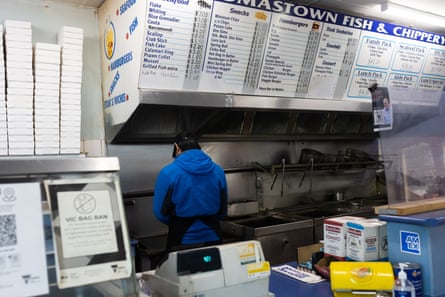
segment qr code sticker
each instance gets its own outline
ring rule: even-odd
[[[0,247],[10,246],[18,244],[17,243],[17,237],[16,230],[17,232],[16,223],[16,218],[14,214],[11,214],[7,215],[0,215]]]

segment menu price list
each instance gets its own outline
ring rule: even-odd
[[[308,48],[309,40],[312,30],[312,21],[301,18],[281,15],[273,15],[270,27],[267,45],[263,60],[263,65],[258,86],[257,94],[268,94],[273,93],[283,95],[294,96],[298,83],[298,77],[302,70],[304,61],[312,60],[307,55],[314,52],[315,48]],[[312,43],[316,48],[316,42]]]
[[[359,51],[354,66],[355,67],[349,79],[349,86],[347,94],[348,98],[371,98],[368,89],[374,82],[381,86],[404,88],[420,89],[434,91],[441,91],[445,84],[445,51],[433,45],[428,46],[418,41],[410,41],[409,43],[404,39],[395,37],[391,40],[387,39],[382,39],[380,34],[369,32],[361,38]]]
[[[199,90],[210,91],[224,92],[229,90],[238,93],[242,93],[245,83],[246,75],[249,65],[254,68],[258,66],[258,54],[262,54],[261,47],[255,52],[251,54],[251,49],[260,46],[259,42],[265,40],[266,31],[262,25],[257,22],[263,22],[267,27],[267,15],[257,14],[255,9],[245,8],[233,8],[233,6],[228,4],[215,2],[212,20],[209,31],[209,35]],[[253,74],[249,74],[246,86],[252,85],[251,78]]]
[[[149,0],[147,5],[144,47],[141,66],[140,87],[149,88],[249,94],[327,99],[370,99],[369,86],[375,83],[381,86],[438,90],[445,85],[445,50],[440,46],[418,41],[300,17],[221,1],[167,1]]]
[[[337,25],[325,24],[323,28],[315,61],[310,83],[308,88],[307,97],[314,98],[333,98],[340,78],[340,71],[349,72],[351,67],[354,56],[351,51],[355,51],[355,45],[359,39],[360,31],[356,29],[346,28]]]
[[[201,60],[201,50],[205,41],[204,39],[205,35],[202,25],[206,15],[199,6],[189,9],[188,3],[176,4],[166,1],[161,2],[157,1],[149,1],[147,5],[145,41],[142,59],[140,85],[154,85],[159,88],[169,88],[182,89],[185,77],[192,79],[200,79],[196,75],[196,66]]]

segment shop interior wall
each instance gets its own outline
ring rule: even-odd
[[[82,97],[81,139],[84,152],[91,155],[103,155],[105,150],[105,138],[102,102],[101,83],[100,50],[96,9],[94,8],[78,7],[70,4],[58,3],[54,3],[50,1],[20,0],[9,1],[3,0],[0,3],[0,24],[6,19],[32,22],[33,44],[37,42],[57,43],[57,33],[64,26],[71,26],[83,28],[84,32],[83,62]]]
[[[311,191],[312,199],[324,200],[329,192],[336,191],[343,191],[350,198],[361,196],[373,196],[382,189],[376,188],[376,169],[349,171],[343,174],[325,172],[321,174],[313,173],[312,188],[309,188],[310,182],[310,173],[306,171],[306,176],[300,186],[304,171],[286,174],[284,183],[280,173],[276,179],[275,186],[271,186],[275,175],[269,171],[263,172],[255,164],[260,164],[266,166],[279,165],[284,158],[287,165],[298,164],[302,148],[312,148],[324,153],[335,153],[343,151],[347,148],[353,148],[365,151],[374,157],[378,158],[378,139],[356,140],[347,139],[343,140],[294,141],[230,142],[201,142],[202,149],[227,171],[227,175],[229,186],[229,197],[232,201],[262,197],[264,198],[264,207],[269,208],[282,207],[298,203],[313,203],[313,201],[306,201],[307,195]],[[143,145],[107,145],[107,155],[119,157],[121,169],[121,188],[124,193],[148,193],[153,191],[157,175],[162,167],[172,161],[171,154],[172,144],[147,144]],[[260,188],[262,194],[254,193],[250,190],[243,191],[238,188],[243,187],[251,189]],[[240,177],[238,173],[243,172],[252,172],[251,178]],[[280,195],[282,184],[284,194]],[[250,195],[254,197],[245,197]]]

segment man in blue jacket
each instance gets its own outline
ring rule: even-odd
[[[219,220],[227,214],[227,184],[224,171],[218,164],[214,163],[210,157],[201,150],[196,136],[190,132],[182,132],[176,136],[173,151],[174,161],[161,169],[155,185],[154,202],[153,210],[156,217],[162,222],[169,225],[167,244],[167,251],[179,250],[197,246],[217,244],[221,242],[221,237],[219,225]]]

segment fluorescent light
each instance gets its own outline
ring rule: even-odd
[[[441,27],[445,27],[445,17],[440,15],[434,14],[433,12],[429,12],[420,10],[410,7],[390,2],[386,2],[381,4],[381,12],[385,15],[390,16],[396,19],[408,20],[414,23],[421,23],[429,25],[433,25]]]

